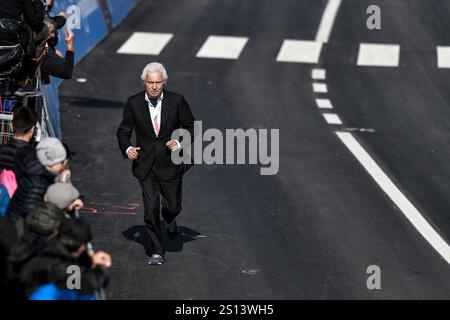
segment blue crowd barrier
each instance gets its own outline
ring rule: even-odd
[[[101,8],[97,0],[59,0],[55,2],[52,12],[53,16],[61,12],[65,12],[68,17],[67,26],[75,26],[73,30],[75,37],[74,51],[75,53],[75,63],[79,62],[83,57],[108,35],[108,29],[102,13]],[[57,137],[61,136],[60,124],[59,107],[58,88],[62,81],[59,79],[52,77],[51,84],[43,86],[43,90],[47,101],[47,106],[51,124]],[[108,7],[112,21],[114,27],[120,24],[135,4],[135,0],[107,0]],[[63,30],[59,30],[59,43],[57,48],[65,53],[66,46],[64,40]]]
[[[109,0],[107,1],[109,10],[112,18],[113,27],[115,27],[120,24],[120,23],[133,7],[135,3],[135,0]]]

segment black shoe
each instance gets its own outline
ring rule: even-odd
[[[167,229],[166,229],[169,239],[173,240],[173,239],[177,238],[178,234],[178,227],[176,221],[177,220],[175,220],[168,224],[167,225]]]
[[[157,254],[152,254],[152,255],[148,262],[149,265],[160,265],[166,262],[164,256]]]

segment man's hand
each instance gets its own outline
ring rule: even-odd
[[[131,147],[128,152],[127,155],[129,159],[133,160],[137,159],[137,158],[139,154],[138,151],[142,148],[138,147]]]
[[[178,146],[177,147],[177,142],[175,140],[171,140],[167,142],[166,145],[171,151],[173,151],[177,150]]]
[[[59,57],[64,58],[64,55],[60,50],[56,49],[55,48],[55,52]]]
[[[66,28],[65,35],[65,41],[67,45],[67,49],[73,51],[74,43],[74,34],[72,30],[68,28]]]
[[[95,253],[92,259],[93,265],[93,267],[100,265],[104,266],[105,267],[110,267],[112,263],[112,260],[110,255],[105,252],[100,251],[100,252]]]
[[[62,171],[59,175],[59,181],[65,183],[69,182],[70,181],[71,173],[70,169],[66,169]]]
[[[79,199],[75,199],[68,207],[68,211],[71,211],[75,209],[78,210],[82,209],[84,206],[84,204],[82,200],[78,198]]]

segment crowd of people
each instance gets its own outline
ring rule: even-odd
[[[14,110],[11,124],[13,136],[7,143],[0,146],[0,298],[7,299],[104,299],[104,290],[108,282],[107,268],[111,266],[111,256],[103,251],[95,252],[92,246],[92,234],[89,225],[77,212],[84,207],[82,196],[71,182],[70,165],[72,154],[67,144],[54,137],[45,137],[36,142],[35,135],[38,119],[35,109],[29,106],[17,106]],[[58,29],[64,28],[67,19],[63,13],[51,17],[53,0],[2,0],[0,7],[0,96],[9,94],[16,96],[33,94],[37,80],[45,84],[49,83],[51,75],[65,79],[71,78],[74,64],[74,33],[65,27],[64,36],[67,47],[65,55],[56,48],[58,41]]]

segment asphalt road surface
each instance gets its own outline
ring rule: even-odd
[[[450,110],[450,69],[437,67],[437,46],[450,45],[450,3],[445,0],[378,0],[381,11],[381,30],[370,30],[366,27],[368,0],[343,0],[331,25],[328,43],[323,44],[320,59],[312,63],[276,61],[284,39],[314,41],[328,4],[327,0],[227,0],[152,0],[141,1],[120,26],[77,65],[73,79],[65,82],[60,90],[61,100],[62,137],[76,153],[72,164],[74,184],[86,195],[86,209],[81,213],[91,222],[95,236],[94,247],[111,252],[114,261],[107,296],[111,299],[450,299],[450,266],[444,257],[431,245],[338,137],[336,131],[351,134],[431,226],[446,244],[450,239]],[[183,183],[183,210],[178,220],[181,234],[176,240],[169,241],[166,265],[147,266],[148,250],[139,183],[131,174],[131,162],[122,158],[115,135],[127,97],[142,90],[140,75],[144,65],[152,61],[164,62],[169,74],[167,89],[184,94],[197,120],[203,121],[203,129],[279,129],[279,172],[275,175],[260,175],[261,165],[197,165],[186,174]],[[236,57],[231,59],[196,57],[210,35],[248,38]],[[171,38],[154,55],[117,52],[135,32],[171,34]],[[390,44],[390,52],[381,59],[375,50],[375,65],[364,65],[364,59],[372,56],[361,51],[360,43]],[[368,266],[379,266],[381,289],[368,289]],[[325,79],[311,79],[312,68],[326,70]],[[316,99],[327,99],[334,109],[318,108]],[[326,92],[314,92],[313,82],[327,85]],[[233,54],[233,46],[217,52]],[[338,123],[324,117],[324,112],[330,114]],[[132,49],[139,45],[139,41],[127,45]]]

